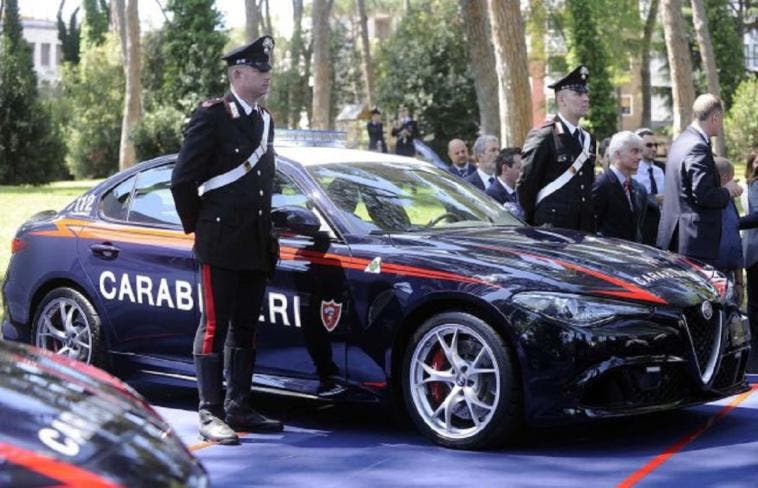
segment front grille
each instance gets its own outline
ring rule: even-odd
[[[713,370],[720,350],[723,312],[718,308],[714,307],[712,318],[706,319],[703,315],[701,309],[702,305],[685,308],[684,313],[685,322],[688,329],[691,340],[693,350],[703,383],[708,383],[713,374]]]
[[[734,386],[742,380],[747,362],[747,355],[741,354],[738,356],[733,354],[733,355],[723,357],[717,374],[713,382],[713,388],[720,390]]]
[[[692,391],[686,372],[679,365],[663,365],[659,373],[651,374],[642,366],[618,368],[605,374],[591,383],[582,397],[581,402],[582,406],[595,409],[611,410],[623,410],[667,404],[686,399]]]

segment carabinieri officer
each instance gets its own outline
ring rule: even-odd
[[[267,281],[278,257],[278,245],[272,236],[270,215],[272,186],[275,170],[273,143],[274,124],[269,112],[256,102],[268,92],[271,76],[270,56],[275,42],[270,36],[264,36],[250,44],[231,51],[223,57],[227,64],[230,89],[223,97],[205,101],[196,109],[184,134],[184,139],[172,176],[172,193],[185,233],[195,232],[194,252],[199,264],[202,289],[202,313],[193,348],[199,394],[200,435],[203,439],[224,444],[237,444],[239,440],[235,430],[250,432],[282,431],[282,422],[266,418],[249,407],[249,395],[255,361],[255,332]],[[222,397],[222,371],[227,381],[226,398]]]
[[[528,223],[536,226],[545,225],[594,232],[595,224],[591,193],[594,180],[595,142],[591,134],[579,127],[579,121],[589,110],[588,67],[581,65],[548,87],[555,90],[558,113],[555,117],[547,120],[542,126],[532,130],[527,137],[522,153],[522,174],[517,185],[517,192]]]

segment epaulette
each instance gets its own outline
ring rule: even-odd
[[[239,119],[240,115],[239,110],[231,94],[227,94],[222,100],[225,106],[225,109],[232,119]]]
[[[564,127],[560,120],[555,120],[557,121],[551,121],[555,131],[558,135],[560,135],[564,134]]]
[[[201,103],[201,107],[204,108],[208,108],[215,105],[223,102],[223,98],[214,98],[212,99],[206,100]]]

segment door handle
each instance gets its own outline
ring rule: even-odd
[[[91,252],[95,255],[102,258],[107,259],[115,259],[120,251],[120,249],[116,247],[109,243],[105,243],[101,244],[92,244],[90,247]]]

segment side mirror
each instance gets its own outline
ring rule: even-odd
[[[316,215],[310,210],[306,208],[294,206],[284,206],[273,210],[271,215],[273,227],[277,230],[282,231],[289,231],[304,235],[312,235],[317,234],[321,227],[321,223]]]

